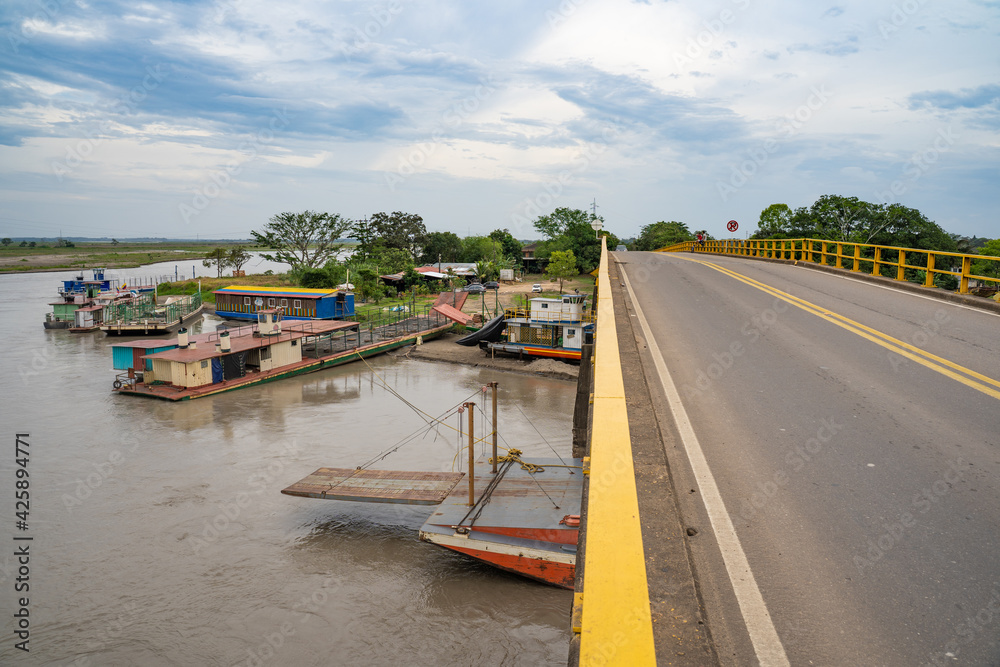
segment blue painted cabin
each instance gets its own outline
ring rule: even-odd
[[[215,310],[218,316],[229,319],[242,319],[256,321],[258,311],[281,308],[283,319],[290,320],[329,319],[341,319],[354,315],[354,294],[346,291],[320,289],[242,286],[231,286],[214,291],[216,302]]]

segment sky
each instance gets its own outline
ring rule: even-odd
[[[808,207],[824,193],[915,207],[952,234],[1000,237],[996,211],[1000,202],[1000,0],[852,0],[835,4],[742,0],[706,2],[594,0],[471,2],[422,1],[223,0],[219,1],[5,0],[0,10],[0,236],[88,236],[240,239],[282,211],[325,211],[356,220],[378,211],[419,213],[430,231],[451,231],[463,236],[505,228],[521,239],[540,238],[531,221],[560,207],[597,210],[608,230],[625,239],[656,220],[678,220],[724,239],[729,220],[739,222],[738,238],[754,231],[761,210],[774,203]]]

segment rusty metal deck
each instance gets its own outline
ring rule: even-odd
[[[323,467],[281,491],[285,494],[303,497],[336,500],[419,505],[439,505],[464,477],[464,473],[405,471],[365,470]]]

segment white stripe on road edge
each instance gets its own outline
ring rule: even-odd
[[[719,490],[682,402],[678,391],[655,341],[626,274],[619,264],[620,270],[645,338],[679,433],[696,479],[741,612],[758,660],[762,667],[788,667],[790,663],[770,616]]]

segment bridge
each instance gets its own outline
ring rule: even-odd
[[[973,274],[973,256],[803,240],[673,245],[664,252],[604,252],[599,270],[588,476],[574,607],[571,665],[1000,665],[1000,303],[968,294],[989,277]],[[950,279],[955,291],[933,287]]]

